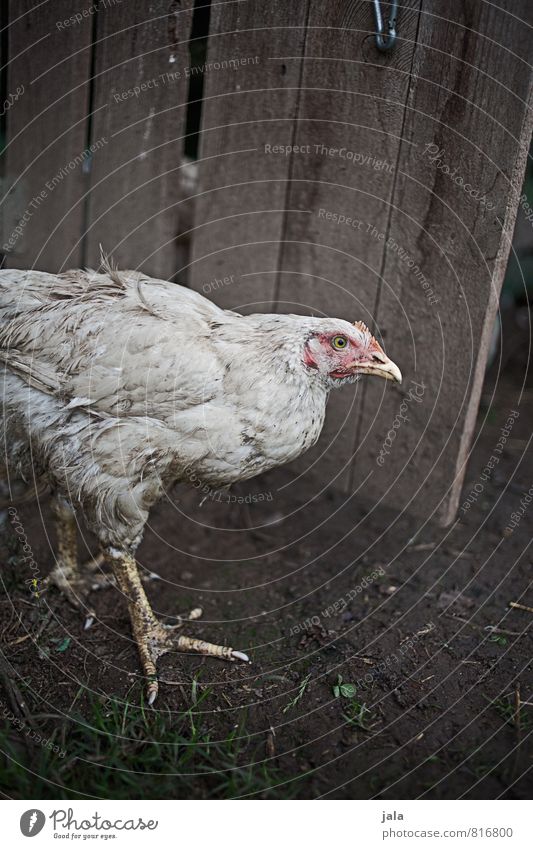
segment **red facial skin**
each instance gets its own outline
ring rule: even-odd
[[[342,379],[357,374],[357,366],[372,362],[375,354],[378,361],[383,362],[384,353],[378,342],[371,335],[364,343],[359,337],[349,336],[343,331],[319,334],[313,337],[314,351],[310,350],[310,339],[304,350],[304,362],[307,367],[319,370],[320,366],[316,360],[320,359],[322,365],[326,364],[327,375],[332,378]],[[341,336],[347,339],[348,343],[344,349],[338,350],[333,347],[332,340],[337,336]],[[315,344],[319,343],[319,349]]]

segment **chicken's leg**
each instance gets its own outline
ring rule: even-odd
[[[113,549],[107,549],[105,554],[112,567],[119,588],[127,598],[134,639],[137,645],[143,670],[148,679],[147,696],[148,702],[151,706],[157,697],[158,687],[156,664],[159,657],[170,651],[194,652],[231,661],[238,660],[249,662],[248,656],[229,647],[217,645],[175,633],[182,625],[172,626],[164,625],[158,621],[153,612],[143,588],[134,556],[130,553]]]
[[[43,583],[45,588],[52,584],[56,586],[73,606],[85,612],[86,618],[84,628],[89,628],[95,620],[95,612],[88,603],[87,598],[90,591],[109,586],[109,579],[101,572],[99,568],[104,559],[102,555],[92,560],[80,567],[78,563],[77,526],[75,514],[67,501],[60,496],[55,496],[52,503],[52,507],[55,517],[57,540],[57,553],[56,562],[52,570]]]

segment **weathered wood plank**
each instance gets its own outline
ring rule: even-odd
[[[191,285],[224,306],[251,311],[268,311],[272,309],[281,240],[284,228],[288,181],[290,174],[290,156],[265,153],[265,144],[289,145],[293,144],[301,78],[301,62],[309,0],[296,2],[252,0],[248,2],[216,4],[212,6],[204,95],[201,150],[199,164],[199,195],[195,212],[194,252],[190,273]]]
[[[31,0],[9,0],[7,89],[11,94],[23,88],[22,93],[6,113],[6,148],[4,154],[4,183],[2,187],[2,243],[8,267],[35,267],[56,272],[73,245],[77,243],[83,226],[83,195],[86,190],[88,88],[91,42],[91,19],[86,17],[79,22],[71,18],[83,4],[62,0],[44,5]],[[70,254],[71,265],[78,265],[82,259],[79,247]]]
[[[276,298],[281,311],[309,312],[371,323],[383,265],[384,244],[369,236],[369,228],[387,229],[394,186],[419,15],[419,0],[402,3],[399,42],[394,52],[383,56],[374,46],[372,8],[368,2],[339,0],[326,4],[313,0],[309,18],[296,141],[302,151],[293,153],[288,208],[307,212],[287,212]],[[364,382],[331,395],[324,432],[318,446],[294,465],[295,470],[306,473],[306,485],[312,492],[330,484],[348,489],[355,434]]]
[[[488,347],[512,235],[531,131],[532,86],[530,32],[520,19],[533,24],[531,4],[524,0],[512,4],[512,14],[487,3],[428,0],[424,4],[390,221],[384,237],[387,244],[383,277],[376,307],[376,324],[385,336],[386,346],[404,371],[404,387],[383,394],[382,388],[368,381],[357,442],[367,447],[357,455],[352,486],[362,476],[370,475],[368,490],[372,496],[427,517],[435,515],[447,525],[455,516],[481,390]],[[405,421],[397,419],[403,400]],[[435,294],[429,299],[426,281]]]
[[[98,264],[100,243],[121,267],[140,268],[155,276],[170,278],[175,273],[176,255],[175,239],[179,226],[180,170],[182,165],[190,65],[189,48],[193,0],[174,2],[156,0],[148,4],[136,1],[109,6],[97,19],[94,71],[94,99],[95,113],[91,133],[93,144],[103,143],[93,156],[85,260],[90,265]]]

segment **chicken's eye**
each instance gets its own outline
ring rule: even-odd
[[[348,341],[346,337],[338,335],[332,338],[331,343],[332,347],[337,350],[342,350],[347,347]]]

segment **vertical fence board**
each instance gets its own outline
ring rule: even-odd
[[[93,153],[86,253],[86,261],[91,265],[98,264],[100,243],[121,267],[140,268],[154,276],[171,277],[175,271],[176,256],[175,239],[178,227],[181,169],[187,107],[189,58],[188,47],[192,16],[192,0],[180,3],[157,0],[148,4],[138,1],[108,6],[98,15],[94,70],[94,116],[91,135],[93,147],[100,145]]]
[[[9,21],[8,38],[7,92],[13,94],[23,86],[23,92],[6,113],[6,148],[4,152],[4,183],[2,187],[2,243],[6,267],[35,267],[55,272],[73,245],[78,242],[83,222],[83,197],[88,180],[84,165],[87,134],[88,86],[91,40],[91,21],[88,17],[77,22],[71,18],[83,4],[59,0],[51,4],[38,4],[33,0],[10,0],[8,8]],[[70,254],[71,264],[78,265],[82,259],[79,247]]]
[[[320,0],[312,0],[306,46],[296,141],[300,148],[292,155],[292,179],[287,206],[308,214],[288,212],[282,246],[276,301],[281,311],[303,312],[371,322],[383,262],[384,244],[368,236],[368,226],[386,229],[395,177],[418,20],[419,0],[410,0],[401,6],[401,37],[394,52],[384,55],[376,50],[372,33],[374,21],[369,2],[337,0],[324,5]],[[362,393],[362,383],[331,394],[323,436],[316,448],[295,464],[295,470],[313,470],[306,474],[307,485],[318,489],[331,483],[347,488],[354,445],[354,435]],[[339,223],[340,215],[353,223]]]
[[[272,310],[290,171],[290,157],[265,153],[265,144],[290,145],[294,138],[308,0],[292,3],[276,0],[267,4],[258,0],[213,4],[205,79],[201,148],[199,164],[199,197],[196,205],[193,259],[190,274],[191,285],[226,307],[238,308],[248,305],[248,311]]]
[[[368,449],[356,459],[353,484],[369,473],[368,493],[426,517],[434,514],[447,525],[455,515],[480,396],[488,349],[512,235],[531,131],[531,38],[521,19],[533,24],[532,10],[526,0],[514,4],[512,15],[488,3],[433,2],[424,3],[389,230],[384,234],[394,242],[388,247],[375,323],[386,335],[387,347],[404,372],[404,387],[383,395],[381,388],[368,380],[358,440],[364,439]],[[396,418],[403,402],[406,423]]]

